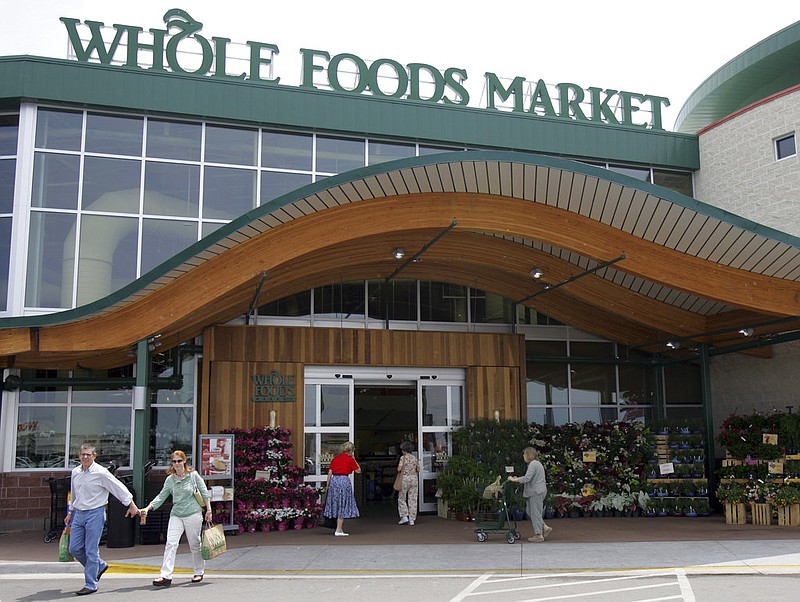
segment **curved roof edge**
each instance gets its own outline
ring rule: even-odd
[[[775,33],[733,58],[706,79],[689,97],[679,112],[674,128],[678,132],[693,134],[743,108],[800,83],[800,20]]]
[[[428,155],[386,162],[335,175],[297,189],[248,212],[221,227],[114,293],[96,301],[73,309],[43,315],[0,318],[0,328],[31,327],[68,323],[108,310],[134,296],[140,296],[165,284],[184,272],[178,269],[192,261],[206,261],[197,257],[226,239],[235,239],[236,232],[248,229],[250,225],[280,209],[324,191],[337,189],[343,186],[353,188],[352,183],[361,183],[377,176],[416,168],[467,162],[500,163],[552,168],[606,181],[653,196],[694,213],[721,221],[738,228],[800,250],[800,237],[781,232],[663,187],[639,180],[626,175],[575,161],[542,155],[500,151],[463,151]]]

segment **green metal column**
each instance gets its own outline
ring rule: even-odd
[[[701,369],[701,387],[705,424],[706,455],[706,459],[708,467],[708,483],[709,497],[711,497],[716,489],[716,477],[714,473],[715,461],[713,412],[711,392],[710,359],[708,345],[704,343],[700,346]]]
[[[144,489],[145,483],[144,466],[149,461],[150,425],[150,393],[148,385],[150,365],[147,340],[140,340],[137,345],[136,366],[136,383],[133,390],[134,408],[134,427],[133,440],[134,444],[133,463],[133,472],[134,486],[137,496],[136,503],[141,506],[146,498]]]

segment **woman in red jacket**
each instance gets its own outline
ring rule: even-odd
[[[341,445],[341,453],[331,461],[328,473],[327,484],[327,496],[323,516],[330,518],[335,518],[337,522],[334,535],[340,537],[350,535],[343,531],[344,520],[348,518],[356,518],[360,516],[349,475],[354,472],[361,474],[361,469],[354,457],[354,444],[348,441]]]

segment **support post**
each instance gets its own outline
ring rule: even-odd
[[[150,366],[149,357],[148,342],[145,338],[137,343],[136,364],[136,383],[133,390],[134,420],[133,444],[133,482],[137,497],[136,501],[137,505],[143,504],[145,497],[145,479],[144,468],[149,459],[150,431],[150,397],[148,383]]]
[[[710,354],[708,344],[702,343],[700,346],[701,368],[701,380],[702,400],[704,413],[705,425],[706,457],[708,464],[708,484],[709,496],[716,490],[715,459],[713,410],[711,396]]]

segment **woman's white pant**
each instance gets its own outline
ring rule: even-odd
[[[203,575],[205,563],[201,554],[201,533],[203,518],[200,512],[187,517],[170,516],[167,533],[167,537],[160,576],[166,579],[171,579],[174,569],[176,556],[181,536],[185,531],[192,557],[195,575]]]

